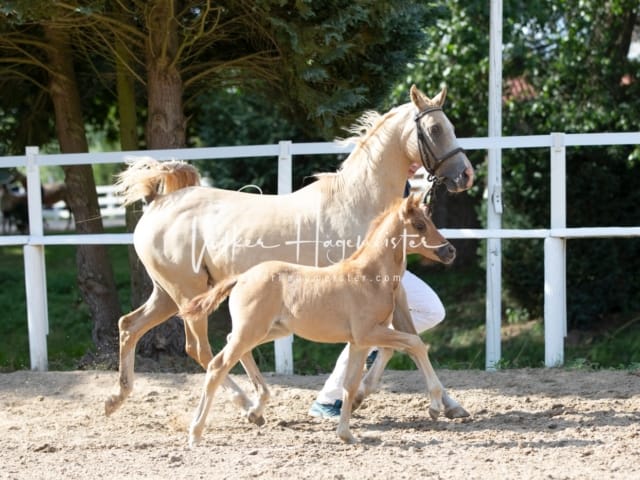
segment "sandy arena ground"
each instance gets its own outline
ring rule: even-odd
[[[134,392],[121,409],[108,419],[103,414],[103,399],[115,389],[116,372],[90,371],[39,373],[24,371],[0,375],[0,479],[238,479],[261,478],[355,479],[366,478],[395,479],[640,479],[640,372],[537,370],[512,370],[490,373],[479,371],[439,371],[441,380],[473,416],[466,420],[429,420],[423,380],[417,372],[385,372],[381,390],[368,399],[352,420],[352,431],[362,442],[346,446],[335,435],[335,423],[309,418],[306,411],[326,376],[267,376],[274,396],[264,415],[268,423],[260,428],[245,422],[221,392],[211,410],[202,443],[193,450],[187,447],[187,430],[199,397],[203,374],[138,374]],[[233,376],[242,385],[248,388],[245,376]]]

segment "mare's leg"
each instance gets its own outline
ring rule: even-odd
[[[119,408],[132,391],[134,379],[135,349],[138,341],[147,331],[163,322],[176,313],[178,309],[175,303],[163,289],[154,283],[153,290],[148,300],[135,310],[120,318],[118,323],[120,343],[119,362],[119,392],[108,397],[105,403],[105,414],[109,415]]]
[[[443,388],[428,358],[428,351],[426,346],[418,335],[395,330],[382,326],[376,326],[359,339],[358,337],[358,343],[364,345],[378,346],[403,351],[409,354],[423,374],[427,384],[427,388],[431,401],[429,412],[432,418],[436,418],[443,409],[444,405],[442,400],[443,394]]]
[[[349,423],[351,418],[352,404],[356,396],[361,379],[364,366],[369,349],[369,347],[355,346],[349,343],[349,358],[345,374],[343,389],[343,404],[341,409],[337,432],[338,436],[347,443],[356,443],[357,441],[350,431]]]

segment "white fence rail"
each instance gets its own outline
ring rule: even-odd
[[[121,163],[126,155],[150,155],[159,159],[179,159],[188,160],[237,158],[242,157],[271,157],[278,161],[278,194],[289,193],[292,187],[292,162],[295,155],[334,154],[347,154],[352,147],[329,143],[295,143],[283,140],[280,144],[234,147],[221,147],[155,151],[41,155],[36,147],[27,147],[25,156],[0,157],[0,168],[13,167],[27,167],[30,235],[0,236],[0,245],[22,245],[24,250],[25,277],[31,368],[37,370],[47,370],[47,346],[48,322],[44,250],[47,245],[110,244],[132,244],[132,234],[68,235],[44,235],[40,190],[40,166],[110,163]],[[470,138],[459,140],[462,147],[468,150],[482,149],[549,148],[551,160],[551,212],[549,229],[442,229],[443,234],[449,238],[479,239],[544,238],[545,273],[544,278],[545,366],[556,366],[564,363],[564,339],[566,332],[566,239],[572,238],[640,236],[640,227],[630,227],[566,228],[565,159],[568,146],[640,145],[640,132],[628,133],[572,134],[555,133],[548,135]],[[293,372],[292,337],[276,341],[276,372],[289,373]],[[493,328],[487,330],[487,345],[500,344],[500,318],[487,318],[487,323],[492,322]],[[487,349],[487,367],[497,364],[500,358]],[[500,284],[493,291],[501,292]]]
[[[125,208],[122,204],[122,199],[115,194],[116,188],[114,185],[98,185],[96,188],[101,217],[104,219],[120,219],[124,225]],[[71,215],[64,201],[58,201],[49,208],[43,209],[43,218],[45,222],[65,222],[71,220]]]

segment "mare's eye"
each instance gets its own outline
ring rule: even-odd
[[[432,137],[437,137],[441,135],[442,133],[442,127],[438,124],[431,126],[428,129]]]

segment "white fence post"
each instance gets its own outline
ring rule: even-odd
[[[549,367],[561,366],[564,362],[564,338],[566,334],[566,238],[550,237],[545,238],[544,247],[545,262],[544,307],[545,365]],[[551,182],[551,207],[550,229],[564,229],[566,225],[566,156],[565,137],[564,133],[551,133],[552,143],[550,164]]]
[[[502,306],[501,297],[502,292],[501,283],[501,240],[497,238],[487,238],[486,267],[486,346],[485,369],[494,371],[501,358],[501,310]],[[502,89],[502,23],[503,9],[501,0],[492,0],[490,8],[491,21],[490,28],[490,37],[489,102],[489,117],[488,121],[489,137],[500,137],[502,129],[501,115]],[[500,147],[490,147],[488,153],[488,170],[487,187],[488,191],[487,208],[487,229],[501,229],[502,208],[501,187],[502,182],[501,165],[502,151]]]
[[[279,144],[280,149],[278,159],[278,175],[277,194],[287,194],[292,192],[292,154],[291,149],[292,145],[292,141],[280,141]],[[275,356],[275,367],[276,373],[283,374],[293,374],[293,355],[292,351],[293,335],[275,340],[274,344]]]
[[[42,238],[43,233],[42,201],[41,196],[39,167],[37,163],[38,147],[26,147],[27,169],[27,190],[30,240],[23,248],[24,254],[26,296],[29,337],[31,370],[46,371],[48,367],[47,338],[49,328],[46,287],[46,278],[44,246],[40,244],[34,244],[30,241],[34,238]]]

